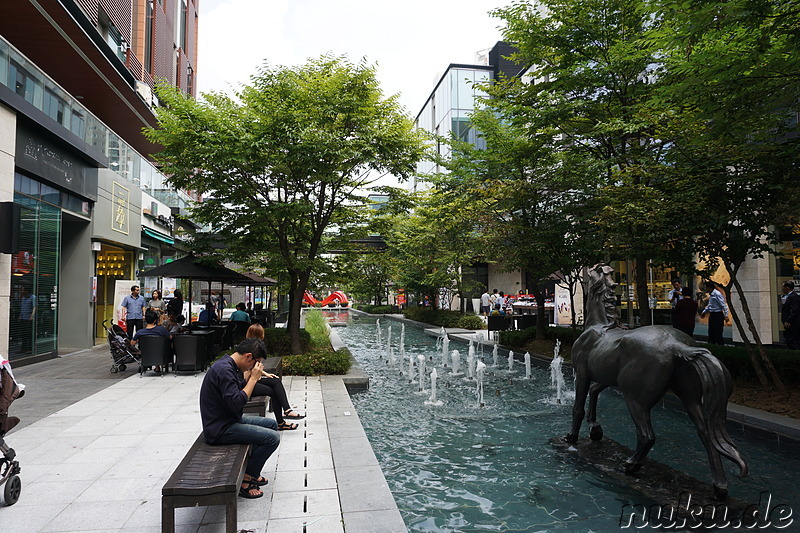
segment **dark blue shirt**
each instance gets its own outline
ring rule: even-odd
[[[214,444],[227,428],[234,423],[241,421],[243,409],[248,400],[247,394],[242,390],[246,384],[243,377],[233,359],[229,356],[225,356],[214,363],[208,370],[201,387],[199,396],[201,417],[205,439],[208,444]]]
[[[138,329],[134,335],[132,339],[138,341],[140,337],[148,335],[159,335],[166,338],[168,341],[170,338],[170,334],[168,330],[164,327],[160,325],[156,325],[155,327],[151,328],[146,328]]]

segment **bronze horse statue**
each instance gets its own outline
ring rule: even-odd
[[[637,431],[637,444],[633,455],[622,465],[627,474],[638,470],[655,441],[650,414],[651,410],[670,389],[680,398],[707,451],[715,494],[719,497],[727,495],[727,482],[720,455],[739,465],[741,475],[746,475],[748,469],[726,429],[727,403],[733,388],[729,371],[707,349],[700,346],[687,334],[668,326],[648,326],[635,329],[624,329],[618,320],[612,267],[600,263],[590,269],[586,283],[586,309],[585,329],[573,346],[572,359],[576,375],[575,399],[571,430],[565,438],[570,443],[576,442],[585,413],[585,401],[589,394],[588,422],[591,440],[601,440],[603,432],[596,419],[597,396],[608,386],[615,386],[622,392]]]

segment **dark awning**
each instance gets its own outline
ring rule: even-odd
[[[168,244],[174,244],[174,240],[171,236],[163,234],[154,230],[150,229],[146,227],[142,227],[143,233],[148,236],[155,239]]]

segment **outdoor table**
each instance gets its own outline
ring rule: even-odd
[[[205,355],[205,357],[201,357],[201,360],[205,359],[208,363],[215,358],[217,354],[214,352],[212,342],[211,344],[211,339],[215,332],[212,328],[207,328],[205,329],[199,329],[190,331],[190,335],[200,335],[205,338],[206,352],[207,353],[198,355]]]

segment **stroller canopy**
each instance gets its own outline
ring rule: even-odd
[[[17,383],[13,375],[9,361],[0,353],[0,436],[18,423],[18,419],[9,420],[8,415],[8,408],[13,401],[24,394],[24,385]]]

